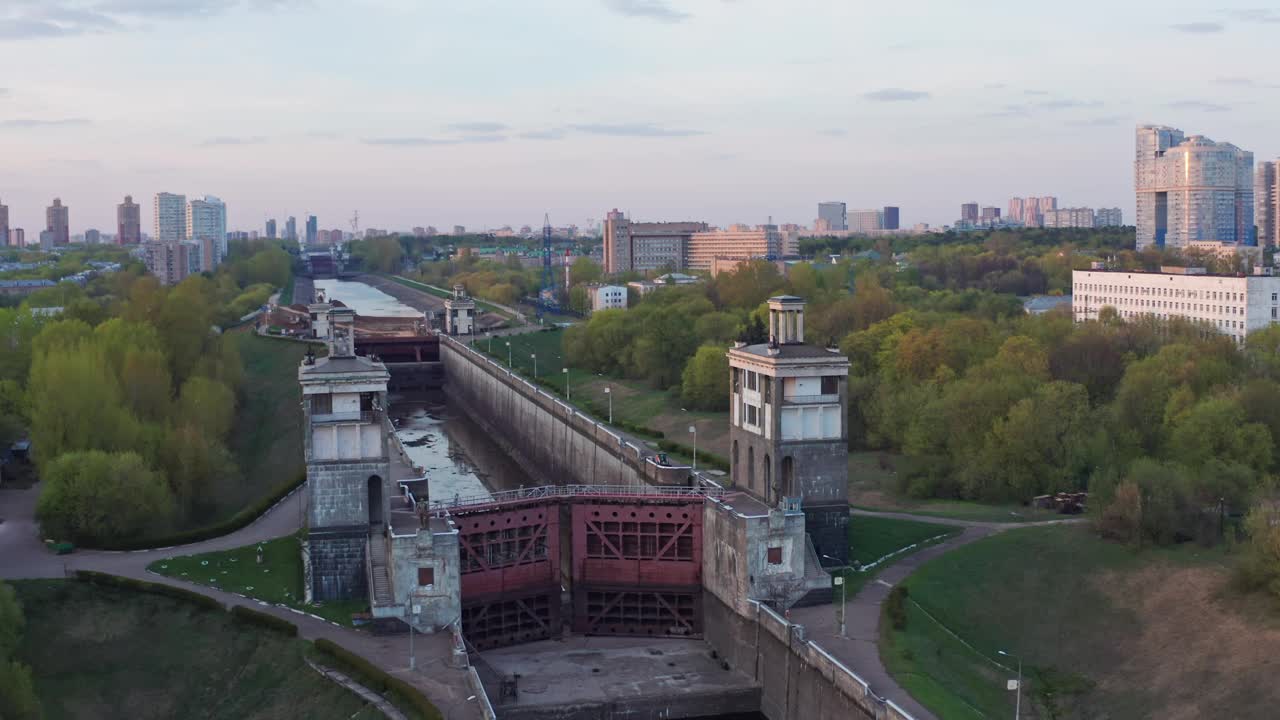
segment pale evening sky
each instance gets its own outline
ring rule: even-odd
[[[933,0],[539,0],[1,0],[0,5],[0,201],[11,208],[11,225],[37,233],[54,195],[70,206],[73,234],[92,226],[114,233],[114,207],[127,192],[141,203],[146,231],[157,191],[218,195],[229,204],[229,229],[260,229],[264,218],[317,213],[321,228],[342,227],[357,208],[366,227],[539,225],[545,210],[556,224],[586,223],[616,205],[642,220],[704,219],[714,223],[813,222],[818,200],[844,200],[853,208],[901,205],[903,223],[951,223],[966,199],[1004,207],[1011,195],[1056,194],[1063,205],[1121,206],[1131,222],[1133,126],[1145,122],[1170,124],[1254,151],[1258,160],[1280,157],[1280,78],[1274,70],[1280,11],[1258,3],[1123,0],[1058,3]]]

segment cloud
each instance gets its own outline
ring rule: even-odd
[[[898,88],[886,88],[862,94],[863,99],[882,102],[913,101],[927,99],[931,96],[928,92],[910,90]]]
[[[844,137],[848,134],[845,129],[837,128],[830,128],[828,129],[823,129],[818,131],[818,134],[827,137]]]
[[[0,11],[0,41],[60,37],[123,31],[148,27],[150,22],[213,17],[241,6],[256,10],[269,10],[305,4],[310,0],[8,0],[1,4],[8,8]]]
[[[1275,89],[1280,88],[1280,84],[1264,83],[1259,82],[1251,78],[1243,77],[1219,77],[1213,82],[1224,85],[1258,89]]]
[[[1211,22],[1202,21],[1198,22],[1181,23],[1169,25],[1171,28],[1181,32],[1193,34],[1210,34],[1222,32],[1225,29],[1223,24],[1216,22]]]
[[[472,135],[455,138],[405,137],[373,138],[367,138],[363,140],[364,144],[379,146],[415,147],[460,145],[463,144],[476,144],[502,142],[506,140],[506,136],[500,135]]]
[[[1251,22],[1274,23],[1280,23],[1280,11],[1269,8],[1248,8],[1244,9],[1227,9],[1223,11],[1225,14],[1243,21]]]
[[[0,121],[0,128],[15,129],[57,127],[64,127],[83,126],[91,124],[89,120],[84,118],[65,118],[53,119],[25,118]]]
[[[635,17],[653,20],[666,23],[676,23],[692,18],[690,14],[675,9],[665,0],[604,0],[604,5],[613,12],[630,17]]]
[[[238,137],[230,136],[220,136],[206,140],[199,145],[203,147],[230,146],[241,145],[251,145],[266,143],[266,138],[261,136]]]
[[[1082,108],[1096,108],[1101,107],[1103,103],[1099,101],[1083,101],[1071,99],[1060,99],[1041,102],[1035,105],[1039,108],[1051,111]]]
[[[559,140],[564,138],[567,134],[563,128],[552,128],[554,129],[539,130],[522,132],[517,136],[523,139],[540,140]]]
[[[1167,106],[1174,109],[1208,112],[1226,112],[1230,111],[1230,107],[1221,104],[1196,100],[1184,100],[1167,103]]]
[[[1032,96],[1045,96],[1050,94],[1050,92],[1045,90],[1035,89],[1027,89],[1023,91],[1023,95]]]
[[[481,121],[477,122],[469,122],[457,123],[449,125],[448,129],[456,132],[489,134],[502,132],[508,128],[506,124],[495,122],[488,122]]]
[[[706,135],[704,131],[697,130],[664,128],[648,123],[626,123],[618,124],[595,123],[591,124],[575,124],[570,127],[580,132],[591,134],[625,137],[684,137]]]
[[[982,114],[983,117],[994,118],[1025,117],[1030,114],[1028,106],[1019,104],[1017,105],[1006,105],[999,109],[986,112]]]
[[[1004,83],[987,83],[983,85],[983,89],[993,90],[1007,89],[1008,85]]]

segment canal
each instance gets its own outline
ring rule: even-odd
[[[424,469],[429,482],[429,495],[431,500],[448,500],[457,497],[469,497],[536,484],[485,432],[462,412],[452,410],[441,391],[391,393],[389,413],[399,438],[414,464]],[[340,301],[360,315],[387,317],[419,317],[422,313],[379,290],[363,283],[330,279],[314,280],[316,290],[324,290],[327,299]]]

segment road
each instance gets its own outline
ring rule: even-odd
[[[448,720],[474,720],[483,716],[467,681],[467,672],[449,666],[451,639],[448,634],[420,635],[415,639],[416,671],[409,671],[409,639],[407,635],[379,636],[336,625],[293,610],[268,605],[227,592],[149,573],[145,568],[154,561],[176,556],[230,549],[290,534],[301,526],[302,491],[295,491],[250,525],[224,536],[184,546],[133,552],[80,551],[64,556],[55,556],[43,546],[33,517],[39,488],[25,490],[0,488],[0,579],[61,578],[79,569],[90,570],[186,588],[217,599],[225,605],[242,605],[280,617],[296,624],[302,637],[311,640],[323,637],[365,657],[386,671],[418,687],[437,706]]]
[[[943,542],[906,556],[882,570],[847,603],[846,637],[840,636],[837,605],[824,605],[790,610],[790,620],[805,627],[807,636],[825,649],[866,681],[875,693],[894,702],[918,720],[938,720],[936,716],[907,693],[891,676],[881,660],[879,649],[881,606],[893,587],[904,580],[923,564],[955,549],[1006,530],[1055,524],[1084,522],[1078,519],[1028,523],[998,523],[927,517],[902,513],[883,513],[859,510],[851,510],[855,523],[858,516],[870,516],[926,522],[962,528],[962,533]]]

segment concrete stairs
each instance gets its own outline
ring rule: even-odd
[[[391,587],[387,565],[388,552],[386,537],[380,533],[375,532],[370,534],[369,547],[373,587],[373,605],[390,605],[394,603],[394,598]]]
[[[792,607],[806,607],[831,603],[837,597],[835,590],[831,586],[831,575],[822,568],[820,560],[810,536],[806,533],[806,551],[804,585],[806,592]]]

